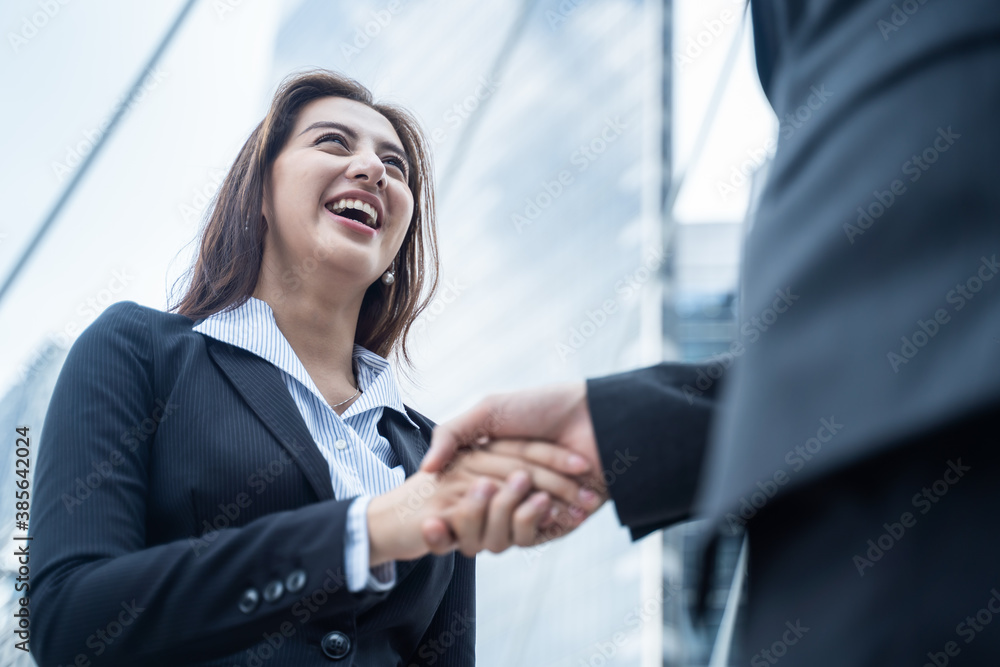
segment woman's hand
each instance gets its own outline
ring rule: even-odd
[[[372,499],[368,509],[371,566],[392,560],[409,560],[423,556],[431,550],[423,534],[424,522],[430,520],[456,536],[449,548],[436,548],[434,553],[444,553],[455,548],[470,556],[485,548],[500,552],[512,543],[526,543],[533,539],[555,506],[565,515],[571,506],[578,522],[599,506],[602,499],[568,475],[587,473],[591,467],[587,462],[562,448],[544,443],[496,443],[488,449],[462,452],[439,473],[417,472],[394,490]]]
[[[608,496],[587,400],[585,382],[576,382],[514,393],[489,396],[466,413],[435,428],[430,449],[421,464],[421,471],[432,472],[444,469],[458,452],[485,447],[510,454],[511,447],[521,448],[520,454],[528,458],[538,455],[550,456],[534,445],[547,444],[581,457],[588,466],[588,471],[580,474],[585,486],[597,496],[600,504]],[[482,548],[496,549],[511,544],[526,546],[546,541],[570,532],[580,523],[579,512],[573,512],[571,503],[565,513],[557,507],[555,516],[540,524],[541,532],[529,537],[523,532],[512,531],[505,542],[491,530],[481,534],[489,536],[489,544],[481,542]],[[474,538],[457,534],[456,529],[439,519],[427,519],[424,526],[425,540],[433,553],[444,553],[455,548],[462,540],[464,553]],[[501,503],[493,500],[482,515],[487,526],[502,524],[502,520],[489,518],[495,513],[503,515]],[[503,442],[505,438],[526,438],[543,442]],[[516,509],[510,516],[516,523]],[[470,530],[475,534],[474,521]]]
[[[514,474],[507,479],[507,483],[488,497],[468,498],[458,509],[459,520],[448,520],[449,516],[424,518],[422,533],[431,553],[442,554],[457,549],[468,556],[485,549],[498,553],[512,546],[532,546],[561,536],[573,530],[604,503],[608,495],[600,474],[586,459],[561,446],[539,441],[497,440],[472,451],[485,451],[524,462],[536,476]],[[575,497],[568,492],[554,493],[548,485],[551,474],[557,477],[571,476],[577,484]],[[525,500],[526,493],[534,488],[545,490],[533,493]],[[538,521],[538,511],[545,513]],[[459,450],[459,456],[470,449]]]

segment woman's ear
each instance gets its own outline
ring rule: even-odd
[[[266,231],[268,224],[268,220],[273,219],[272,212],[273,208],[271,200],[270,187],[269,181],[270,179],[269,169],[265,175],[262,190],[261,211],[261,215],[264,220]]]

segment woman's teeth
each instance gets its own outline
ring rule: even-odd
[[[343,199],[328,205],[327,207],[332,213],[338,214],[347,209],[351,209],[359,211],[365,214],[364,224],[375,229],[377,225],[377,213],[373,206],[359,200],[351,199]]]

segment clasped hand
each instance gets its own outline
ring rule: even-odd
[[[457,549],[469,557],[484,549],[497,553],[513,545],[531,546],[569,533],[601,506],[607,496],[582,385],[570,385],[538,392],[487,398],[471,411],[435,429],[433,445],[420,470],[391,492],[372,499],[368,509],[371,566],[393,560],[411,560],[429,553],[442,554]]]

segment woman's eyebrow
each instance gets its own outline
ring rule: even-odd
[[[339,130],[353,140],[357,140],[358,136],[356,132],[348,126],[332,121],[317,121],[305,128],[299,135],[300,136],[312,130],[321,128]],[[409,161],[406,151],[400,146],[394,142],[387,140],[379,141],[378,148],[381,150],[390,150],[399,154]]]
[[[331,121],[318,121],[310,125],[301,132],[299,136],[314,129],[322,128],[335,129],[340,131],[349,136],[352,140],[357,139],[357,135],[355,131],[344,125]]]

